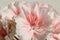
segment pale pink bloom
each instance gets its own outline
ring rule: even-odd
[[[29,2],[29,3],[18,3],[18,2],[16,3],[16,2],[12,3],[8,6],[7,10],[5,9],[5,12],[4,11],[2,11],[2,14],[4,18],[6,16],[12,18],[14,15],[17,25],[16,25],[16,33],[17,33],[17,35],[22,36],[23,39],[22,40],[31,40],[31,38],[33,38],[38,40],[44,40],[46,36],[48,36],[47,34],[52,33],[51,35],[54,36],[54,35],[52,35],[53,34],[56,33],[57,30],[58,30],[59,27],[58,24],[60,25],[59,22],[60,19],[59,19],[58,13],[53,8],[52,9],[51,6],[43,3],[38,3],[38,2]],[[53,30],[51,31],[50,29],[52,28],[54,28],[54,31]],[[56,40],[52,37],[51,40]],[[4,14],[7,14],[7,15],[4,15]],[[53,26],[51,27],[51,25]],[[10,15],[8,16],[8,15]],[[58,18],[58,20],[57,19]],[[57,29],[55,30],[55,29]],[[4,9],[3,9],[4,10]],[[8,14],[7,14],[8,13]],[[57,16],[58,16],[58,17]],[[51,27],[51,28],[50,28]]]

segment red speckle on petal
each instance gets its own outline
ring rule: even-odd
[[[23,10],[27,20],[30,24],[32,26],[33,26],[37,23],[35,22],[39,22],[37,21],[38,19],[36,14],[33,9],[32,11],[31,9],[31,13],[26,12],[23,8]]]
[[[20,13],[21,12],[17,9],[15,10],[14,11],[15,15],[19,15]]]

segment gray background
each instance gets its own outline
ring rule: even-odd
[[[53,6],[54,9],[55,9],[58,13],[60,13],[60,0],[36,0],[37,1],[44,3],[50,4],[51,6]],[[18,1],[18,0],[0,0],[0,7],[2,7],[2,8],[8,5],[10,2],[13,2],[13,1]],[[33,0],[19,0],[19,1],[33,1]],[[34,0],[35,1],[35,0]]]

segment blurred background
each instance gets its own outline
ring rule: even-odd
[[[11,2],[18,1],[38,1],[44,3],[50,4],[59,14],[60,12],[60,0],[0,0],[0,7],[2,7],[2,8],[6,6]]]

